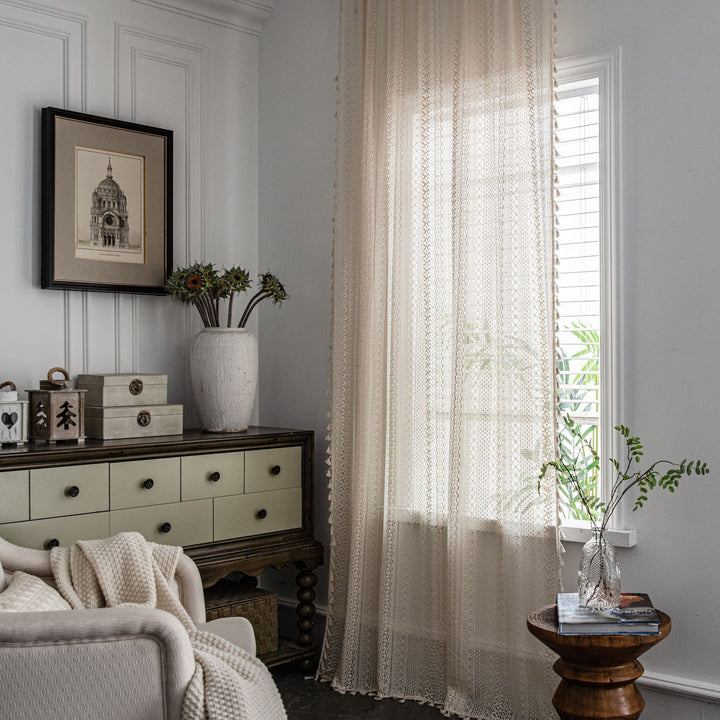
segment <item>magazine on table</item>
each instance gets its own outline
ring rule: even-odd
[[[648,595],[644,593],[622,593],[619,607],[612,608],[592,609],[580,604],[577,593],[558,593],[557,598],[559,633],[564,635],[587,634],[659,634],[659,618]]]

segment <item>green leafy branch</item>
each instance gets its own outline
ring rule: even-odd
[[[555,471],[557,483],[571,485],[594,528],[602,532],[607,528],[609,520],[627,493],[634,489],[638,492],[633,508],[633,512],[645,505],[650,489],[659,488],[674,493],[682,477],[693,475],[707,475],[709,471],[706,461],[684,459],[679,463],[667,460],[658,460],[641,471],[633,468],[643,459],[643,446],[639,437],[633,436],[627,426],[621,425],[614,427],[624,439],[626,456],[623,463],[613,458],[609,458],[617,474],[606,502],[587,493],[584,485],[580,480],[581,473],[578,469],[584,467],[589,453],[593,464],[599,464],[599,457],[579,425],[568,415],[564,415],[564,424],[571,436],[577,440],[581,450],[572,457],[562,456],[542,464],[538,479],[538,490],[551,469]]]

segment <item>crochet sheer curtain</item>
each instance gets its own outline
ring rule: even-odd
[[[536,488],[540,459],[553,455],[555,421],[553,207],[552,188],[553,0],[341,0],[331,388],[331,574],[327,629],[318,674],[339,689],[421,700],[468,718],[553,718],[550,700],[555,682],[545,650],[525,629],[528,611],[553,601],[557,590],[558,554],[554,487]]]

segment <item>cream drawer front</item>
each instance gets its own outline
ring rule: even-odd
[[[180,502],[180,458],[164,458],[160,459],[120,462],[110,464],[110,510],[138,507],[176,502]]]
[[[299,445],[294,447],[277,448],[249,451],[245,452],[245,492],[250,493],[295,487],[300,487],[302,474],[302,449]]]
[[[302,488],[294,488],[222,498],[214,501],[214,540],[220,540],[275,532],[302,527]]]
[[[126,531],[136,531],[142,534],[147,540],[158,543],[177,545],[190,545],[212,541],[213,519],[212,499],[197,501],[110,511],[110,535]]]
[[[36,469],[30,471],[30,515],[32,519],[70,515],[109,510],[109,500],[108,463]]]
[[[182,497],[183,501],[244,493],[244,452],[230,452],[182,457],[181,462],[181,477]]]
[[[0,523],[21,521],[30,519],[29,506],[29,470],[19,470],[17,471],[9,471],[0,473]]]
[[[49,549],[46,545],[52,539],[62,546],[68,546],[80,540],[104,538],[109,536],[109,513],[103,512],[83,515],[77,515],[70,517],[61,517],[17,523],[0,525],[0,536],[10,542],[25,547],[37,549]]]

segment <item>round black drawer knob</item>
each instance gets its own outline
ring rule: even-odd
[[[159,531],[162,533],[166,534],[170,532],[171,530],[171,524],[167,522],[165,522],[159,527]]]
[[[268,514],[267,510],[263,508],[258,511],[257,510],[256,517],[261,520],[267,517],[267,513]]]
[[[79,488],[76,486],[71,486],[67,488],[65,492],[66,496],[74,498],[78,496],[80,492]]]
[[[150,478],[148,478],[143,481],[142,486],[143,488],[148,489],[148,490],[153,488],[154,486],[154,480]]]
[[[217,482],[220,480],[221,476],[220,472],[216,471],[213,471],[209,476],[209,480],[212,482]]]
[[[60,544],[59,540],[55,538],[53,538],[48,540],[44,543],[44,547],[46,550],[50,550],[51,548],[58,547]]]
[[[277,465],[274,465],[270,470],[271,474],[274,475],[279,475],[281,471],[281,466]]]

